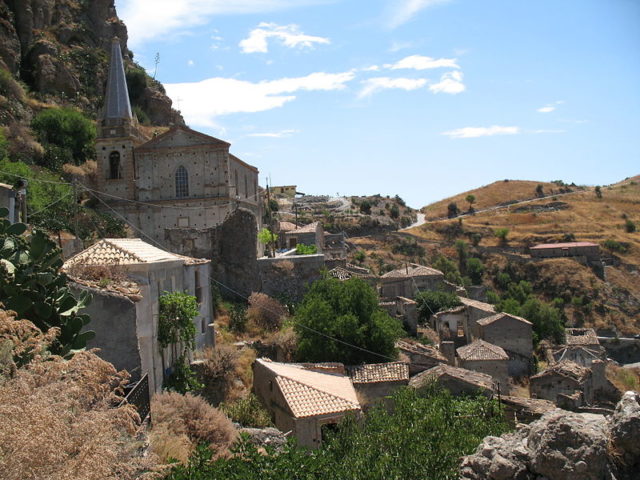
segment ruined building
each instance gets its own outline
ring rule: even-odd
[[[186,244],[180,244],[180,253],[194,256],[199,238],[205,239],[211,234],[208,230],[222,223],[229,214],[239,208],[251,211],[259,222],[260,212],[258,170],[230,153],[230,144],[226,142],[183,126],[175,126],[146,142],[141,137],[138,123],[130,105],[120,44],[116,37],[112,44],[110,69],[103,112],[99,120],[96,144],[98,169],[97,186],[101,199],[111,208],[126,218],[128,222],[156,241],[164,244],[175,230],[189,229],[198,234]]]

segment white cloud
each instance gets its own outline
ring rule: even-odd
[[[190,66],[190,67],[195,65],[194,61],[190,59],[187,61],[187,65]]]
[[[443,135],[448,136],[451,138],[474,138],[487,136],[504,135],[511,135],[518,134],[521,132],[519,127],[515,126],[500,126],[495,125],[488,127],[466,127],[452,130],[440,133]]]
[[[390,18],[389,25],[391,28],[395,28],[408,21],[414,16],[422,10],[429,7],[450,2],[452,0],[395,0],[393,4],[393,11]]]
[[[421,88],[425,86],[428,80],[424,79],[398,78],[381,77],[369,78],[363,82],[364,86],[358,94],[358,98],[363,98],[371,95],[381,90],[388,89],[400,89],[409,91]]]
[[[537,109],[537,112],[542,113],[549,113],[555,111],[557,107],[557,105],[563,104],[564,102],[563,100],[559,100],[552,103],[548,104],[543,107]]]
[[[462,72],[454,71],[445,73],[441,77],[440,82],[430,85],[429,88],[433,93],[440,93],[457,94],[465,91],[465,86],[463,83],[463,76]]]
[[[533,130],[528,133],[539,134],[546,134],[548,133],[553,134],[566,133],[566,130],[560,129],[536,129],[538,130]]]
[[[171,33],[207,23],[210,18],[215,15],[248,14],[264,13],[287,8],[300,7],[316,4],[326,3],[330,0],[180,0],[117,0],[119,15],[127,24],[131,48],[150,40]]]
[[[407,69],[422,70],[440,68],[453,68],[458,69],[460,68],[455,59],[442,58],[436,59],[430,57],[418,55],[413,55],[406,57],[393,64],[384,64],[385,67],[393,70],[400,69]]]
[[[264,111],[280,107],[286,103],[295,100],[296,96],[291,94],[301,91],[329,91],[343,89],[355,76],[353,72],[332,73],[316,72],[303,77],[293,77],[267,81],[253,82],[229,78],[216,77],[203,80],[199,82],[165,84],[166,91],[175,102],[189,124],[207,127],[216,127],[215,117],[235,113],[247,113]]]
[[[244,53],[268,53],[268,40],[271,38],[279,39],[286,47],[293,48],[313,48],[315,44],[330,44],[330,39],[322,37],[307,35],[300,31],[299,26],[293,24],[280,26],[274,23],[267,23],[263,22],[250,32],[248,37],[240,41],[239,45]]]
[[[268,132],[256,133],[248,134],[249,137],[257,137],[278,138],[282,138],[289,137],[294,134],[298,132],[298,130],[292,129],[288,129],[275,132]]]

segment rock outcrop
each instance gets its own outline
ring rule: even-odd
[[[519,426],[515,432],[498,437],[486,437],[475,453],[464,458],[461,465],[461,480],[630,480],[640,478],[640,398],[637,392],[626,392],[611,418],[593,414],[571,412],[559,409],[555,409],[529,425]]]
[[[127,57],[133,57],[126,47],[128,38],[126,26],[117,16],[113,0],[0,0],[0,69],[8,71],[10,79],[3,79],[4,84],[12,79],[23,81],[40,100],[62,104],[73,104],[93,118],[98,113],[101,105],[107,76],[110,44],[113,37],[119,38]],[[154,125],[166,125],[184,122],[180,114],[171,108],[172,102],[166,95],[161,84],[143,74],[144,82],[136,96],[135,102]],[[0,117],[1,124],[8,125],[13,121],[29,121],[29,114]],[[141,70],[127,58],[128,67],[134,70]],[[7,97],[7,92],[0,91],[0,95]],[[7,103],[12,99],[5,99],[0,105]]]

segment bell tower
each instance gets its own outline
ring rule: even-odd
[[[115,37],[112,42],[110,63],[104,107],[98,122],[96,145],[96,155],[98,167],[97,178],[98,190],[119,197],[131,200],[136,199],[135,178],[135,166],[134,147],[141,143],[137,128],[137,120],[132,113],[128,92],[125,74],[124,65],[119,39]],[[105,198],[105,201],[113,201],[117,199]]]

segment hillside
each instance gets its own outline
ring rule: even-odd
[[[499,283],[500,275],[508,274],[511,281],[517,282],[524,280],[532,285],[534,295],[542,300],[555,303],[562,311],[567,325],[588,325],[603,329],[615,327],[620,334],[640,333],[640,233],[629,230],[640,230],[640,177],[633,177],[601,189],[601,199],[593,188],[577,190],[568,195],[551,197],[453,219],[433,221],[404,232],[350,240],[365,254],[365,264],[377,271],[383,272],[406,261],[417,261],[432,265],[441,255],[459,264],[456,241],[465,241],[470,255],[480,259],[485,267],[482,283],[489,289],[505,295],[507,286]],[[598,276],[596,270],[568,258],[533,260],[527,255],[530,245],[563,241],[585,241],[600,244],[604,263],[604,279]],[[512,200],[523,192],[534,192],[538,182],[522,182],[511,181],[495,183],[473,191],[479,207],[482,197],[494,205]],[[465,198],[469,191],[424,208],[429,212],[440,212],[452,200]],[[505,245],[495,235],[496,229],[508,229]],[[545,191],[552,188],[543,183]]]
[[[455,204],[461,214],[467,213],[469,209],[468,196],[473,194],[474,200],[472,206],[475,211],[480,211],[494,207],[508,205],[520,201],[534,199],[538,197],[573,192],[577,187],[573,185],[567,185],[560,181],[556,181],[551,183],[543,182],[516,180],[509,180],[505,179],[439,201],[426,206],[421,209],[429,221],[449,217],[448,205]]]

